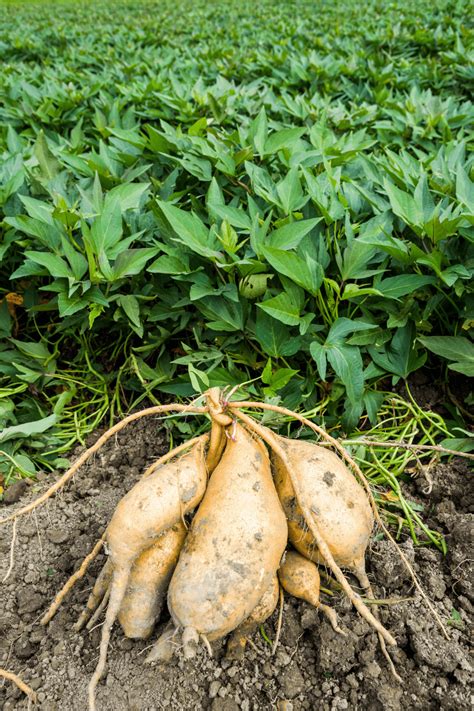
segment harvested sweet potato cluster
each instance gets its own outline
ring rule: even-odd
[[[240,659],[251,633],[273,613],[284,591],[321,609],[337,632],[342,634],[334,610],[319,601],[319,563],[328,568],[361,616],[377,631],[383,652],[396,675],[385,645],[396,645],[395,640],[348,582],[342,567],[356,576],[367,598],[374,597],[365,570],[364,557],[376,517],[380,521],[370,490],[363,478],[359,481],[343,460],[352,461],[339,444],[308,420],[276,406],[224,400],[218,389],[209,390],[205,407],[173,405],[150,408],[146,414],[177,410],[206,415],[211,419],[211,431],[182,444],[153,464],[118,504],[102,539],[67,583],[41,621],[47,624],[74,583],[84,575],[88,565],[105,543],[107,559],[75,628],[92,627],[106,607],[98,663],[89,685],[89,710],[96,710],[96,688],[104,671],[112,626],[118,620],[126,637],[149,639],[166,603],[171,619],[147,656],[149,662],[170,660],[177,649],[188,659],[193,657],[200,642],[210,650],[210,643],[228,636],[227,654]],[[339,454],[306,440],[284,438],[243,412],[254,407],[285,412],[311,427],[337,448]],[[101,437],[35,505],[60,487],[113,433],[145,413],[136,413],[121,422]],[[31,504],[16,514],[31,510]]]

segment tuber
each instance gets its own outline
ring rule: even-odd
[[[183,523],[179,522],[160,535],[158,539],[145,551],[141,554],[134,564],[130,575],[129,582],[119,613],[118,619],[125,635],[129,638],[146,639],[151,635],[154,625],[160,614],[170,579],[177,562],[179,554],[185,539],[187,531]]]
[[[287,529],[286,520],[273,482],[267,450],[261,441],[250,434],[239,425],[230,428],[224,454],[210,478],[205,495],[194,518],[169,587],[168,608],[176,626],[182,628],[186,656],[192,656],[195,643],[200,635],[211,641],[225,636],[249,616],[267,589],[278,567],[287,542]]]
[[[113,568],[109,591],[110,597],[103,629],[98,663],[89,685],[89,711],[95,711],[95,689],[104,669],[111,628],[119,612],[129,581],[132,566],[138,556],[152,544],[161,533],[182,519],[185,513],[195,507],[201,499],[205,491],[207,479],[207,470],[205,464],[203,443],[199,442],[186,454],[160,467],[147,477],[140,480],[119,502],[107,530],[106,539]]]
[[[343,635],[346,635],[339,627],[337,623],[337,617],[335,611],[328,606],[321,603],[319,599],[320,589],[320,576],[317,566],[311,561],[294,551],[288,551],[278,572],[278,576],[283,589],[291,595],[307,602],[319,609],[327,616],[334,630]]]
[[[258,626],[267,620],[273,613],[278,603],[279,595],[279,588],[278,577],[275,575],[270,584],[257,605],[247,619],[242,622],[233,632],[229,639],[227,644],[226,657],[233,660],[241,660],[244,656],[248,639],[254,632]]]
[[[373,517],[370,505],[365,492],[343,462],[336,454],[310,442],[288,439],[278,436],[278,441],[292,463],[294,472],[298,479],[301,494],[314,516],[336,563],[341,566],[357,571],[364,568],[364,557],[373,526]],[[296,549],[308,559],[321,563],[325,562],[317,548],[312,533],[308,530],[303,513],[297,501],[292,483],[286,467],[276,453],[272,452],[272,461],[275,478],[275,484],[288,520],[289,539]]]

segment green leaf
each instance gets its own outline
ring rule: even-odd
[[[182,274],[188,274],[190,270],[188,257],[185,253],[181,256],[170,255],[162,255],[155,260],[152,264],[147,267],[147,271],[152,273],[171,274],[177,275]]]
[[[251,274],[241,281],[239,285],[239,292],[244,298],[251,299],[259,298],[266,292],[268,280],[272,278],[272,274],[264,274],[260,273],[258,274]]]
[[[333,343],[342,342],[350,333],[369,330],[377,328],[377,325],[366,322],[352,320],[344,317],[340,317],[332,324],[326,342]]]
[[[118,203],[120,210],[122,213],[130,209],[136,209],[139,207],[142,197],[147,191],[150,185],[149,183],[126,183],[115,187],[107,193],[106,200],[112,204]]]
[[[256,316],[255,336],[265,353],[270,356],[276,358],[293,355],[299,350],[301,342],[301,338],[291,336],[289,329],[279,320],[274,318],[263,310],[258,308]]]
[[[28,341],[20,341],[12,338],[11,341],[22,354],[32,359],[42,361],[47,361],[52,357],[46,345],[43,341],[36,342]]]
[[[257,152],[263,156],[268,130],[267,118],[264,105],[262,107],[259,113],[252,123],[249,132],[249,138],[253,139],[253,143]]]
[[[389,198],[392,209],[394,213],[403,219],[406,224],[412,227],[421,225],[423,216],[417,203],[414,198],[407,193],[401,190],[389,181],[386,179],[384,182],[384,188]]]
[[[63,251],[71,267],[74,278],[77,281],[81,280],[87,271],[88,267],[87,259],[73,247],[66,237],[63,237],[61,242]]]
[[[70,277],[74,279],[74,275],[67,262],[60,257],[51,253],[31,251],[26,251],[25,256],[34,262],[46,268],[53,277],[60,278],[66,278]]]
[[[40,132],[34,146],[33,152],[38,161],[42,175],[47,181],[54,179],[58,173],[60,169],[59,163],[50,150],[45,136],[42,130]]]
[[[362,357],[359,348],[338,343],[326,344],[326,357],[337,375],[345,386],[347,395],[349,399],[352,403],[360,403],[364,389],[364,378]]]
[[[242,305],[238,302],[231,301],[224,297],[218,297],[211,296],[202,298],[196,302],[199,309],[210,321],[206,325],[213,330],[231,332],[242,330],[244,326],[244,317]]]
[[[16,425],[5,428],[0,432],[0,442],[3,442],[20,437],[30,437],[45,432],[56,424],[57,418],[55,413],[44,418],[37,420]]]
[[[437,355],[455,363],[450,364],[449,368],[457,372],[460,372],[469,377],[474,376],[474,343],[465,337],[459,336],[425,336],[417,339],[429,350]]]
[[[344,250],[342,260],[339,256],[336,260],[338,264],[343,281],[348,281],[352,279],[363,279],[377,272],[378,270],[367,269],[367,266],[374,257],[377,251],[375,247],[358,239],[354,239]]]
[[[267,170],[245,160],[245,169],[251,180],[255,193],[269,203],[275,205],[279,203],[279,198],[276,187]]]
[[[268,391],[277,392],[285,387],[298,372],[299,371],[287,368],[280,368],[275,371],[270,376],[267,380],[263,380],[267,383],[269,387],[264,390]]]
[[[270,135],[266,141],[264,147],[264,155],[270,155],[275,153],[285,148],[291,148],[301,137],[306,132],[306,128],[287,128],[275,132]]]
[[[120,253],[113,267],[113,274],[115,280],[126,276],[130,276],[140,274],[143,270],[146,264],[157,252],[157,248],[139,248],[135,249],[127,249]]]
[[[118,244],[122,237],[122,213],[119,194],[114,196],[109,193],[106,198],[104,204],[101,214],[95,219],[91,227],[90,234],[91,243],[94,249],[95,256],[99,256],[102,252],[107,255],[108,249]]]
[[[318,370],[321,380],[325,381],[327,372],[327,365],[326,350],[323,345],[316,341],[313,341],[310,345],[310,352],[317,365]]]
[[[264,310],[266,313],[287,325],[298,325],[300,320],[300,313],[302,305],[302,298],[296,298],[293,294],[283,291],[278,295],[263,302],[256,304],[259,308]]]
[[[313,295],[317,294],[324,277],[324,272],[321,265],[309,256],[304,259],[295,253],[269,247],[263,247],[262,250],[263,255],[278,274],[282,274],[286,276]]]
[[[304,237],[320,222],[322,218],[313,218],[294,222],[285,225],[271,232],[267,238],[268,242],[268,246],[280,249],[284,249],[288,250],[296,248]]]
[[[414,199],[418,207],[418,209],[421,215],[421,222],[425,223],[429,220],[435,209],[435,204],[429,190],[426,174],[423,174],[420,179],[415,189],[414,195]]]
[[[386,278],[376,284],[377,289],[384,298],[393,299],[398,299],[403,296],[410,294],[425,286],[436,283],[436,279],[433,277],[415,274],[402,274],[395,276]]]
[[[29,216],[34,219],[49,225],[53,225],[54,221],[52,214],[53,212],[53,206],[43,201],[24,195],[19,195],[20,199],[24,206]]]
[[[279,197],[281,206],[286,214],[290,214],[295,211],[301,209],[308,200],[309,196],[304,194],[302,188],[297,168],[292,168],[283,180],[276,185],[276,190]]]
[[[344,290],[340,298],[343,300],[356,298],[367,295],[384,296],[384,294],[379,290],[374,288],[368,287],[361,287],[354,283],[349,283],[344,286]]]
[[[458,165],[456,169],[456,194],[458,198],[468,209],[474,216],[474,182],[471,181],[466,171],[462,165]]]
[[[117,301],[124,311],[132,324],[139,328],[141,327],[140,314],[140,310],[139,303],[135,296],[131,295],[120,295],[117,300]]]
[[[443,440],[439,443],[442,447],[462,452],[470,452],[474,451],[474,438],[472,435],[471,437],[459,438],[447,438]]]
[[[235,208],[230,206],[217,204],[213,203],[209,203],[209,209],[211,210],[222,219],[227,221],[234,227],[250,231],[251,227],[251,221],[248,215],[241,209]]]
[[[202,370],[197,368],[191,363],[188,366],[188,372],[191,383],[195,392],[204,392],[209,389],[210,384],[209,382],[209,378],[206,372]]]
[[[374,347],[368,347],[369,352],[374,362],[385,371],[392,374],[398,378],[407,378],[410,373],[416,370],[423,365],[426,360],[426,353],[418,355],[415,345],[415,330],[413,324],[410,323],[405,326],[397,329],[390,344],[386,345],[383,350],[378,350]]]
[[[0,302],[0,338],[4,338],[9,336],[11,332],[12,326],[12,319],[9,312],[8,308],[8,304],[5,299]]]
[[[64,318],[72,315],[85,308],[89,305],[90,301],[86,298],[77,294],[70,297],[64,292],[58,295],[58,305],[60,316]]]
[[[219,257],[219,252],[215,249],[216,243],[212,235],[212,231],[208,230],[198,216],[193,213],[182,210],[168,203],[157,200],[159,206],[173,229],[178,236],[176,240],[201,256],[213,258]]]

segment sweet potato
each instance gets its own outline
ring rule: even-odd
[[[339,457],[334,453],[312,443],[278,437],[279,442],[292,464],[303,497],[314,516],[336,563],[341,566],[357,571],[364,562],[364,556],[373,526],[373,518],[372,511],[365,492]],[[277,490],[288,520],[289,538],[294,547],[307,558],[316,562],[325,562],[319,552],[296,499],[293,486],[285,466],[276,454],[272,452],[272,462]]]
[[[249,616],[267,589],[278,567],[287,542],[287,529],[286,520],[274,486],[267,451],[262,442],[238,425],[228,431],[229,436],[223,456],[210,478],[206,492],[193,521],[169,587],[168,606],[175,625],[184,629],[183,640],[186,656],[192,656],[193,645],[201,634],[211,641],[227,635]]]
[[[235,629],[229,639],[227,644],[226,657],[233,660],[239,660],[243,658],[245,651],[248,639],[255,631],[257,627],[267,620],[273,613],[278,603],[279,595],[279,588],[278,577],[275,575],[261,599],[248,618]]]
[[[372,511],[367,500],[360,500],[361,510],[355,514],[353,532],[350,519],[345,523],[343,516],[354,509],[358,493],[366,497],[347,469],[332,471],[314,467],[327,452],[323,450],[319,458],[313,449],[321,450],[315,445],[294,440],[286,440],[238,410],[236,414],[249,430],[262,439],[271,449],[276,470],[280,496],[284,503],[287,515],[294,523],[292,534],[296,548],[298,540],[309,530],[311,534],[308,552],[313,558],[317,546],[321,558],[334,574],[342,589],[361,615],[378,633],[384,651],[386,643],[396,646],[396,640],[386,629],[352,589],[340,566],[345,565],[351,568],[365,587],[367,578],[364,563],[364,554],[373,524]],[[330,493],[322,491],[321,480],[331,489],[336,481],[339,485]],[[329,507],[334,506],[334,512],[321,508],[321,504]],[[335,468],[339,461],[336,456]],[[246,402],[246,407],[254,404]],[[352,498],[347,498],[352,491]]]
[[[132,566],[141,553],[150,547],[161,533],[180,521],[186,512],[194,508],[200,501],[205,491],[207,479],[207,469],[205,465],[203,443],[200,442],[193,447],[190,452],[166,464],[138,482],[118,504],[107,530],[106,538],[112,567],[112,579],[109,590],[110,597],[105,620],[102,630],[102,637],[98,664],[89,684],[89,711],[95,711],[95,689],[105,667],[106,655],[112,626],[119,612],[129,581]]]
[[[179,522],[160,535],[153,545],[142,553],[133,565],[127,589],[119,611],[118,619],[126,636],[130,638],[145,639],[151,635],[154,625],[160,614],[170,579],[177,562],[187,531],[183,523]]]
[[[341,634],[345,634],[338,626],[336,612],[329,607],[321,603],[319,598],[320,590],[320,579],[319,572],[315,564],[298,553],[294,551],[288,551],[278,571],[278,576],[281,584],[284,590],[293,596],[299,598],[320,609],[328,618],[333,628]]]

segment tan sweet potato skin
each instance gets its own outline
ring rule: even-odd
[[[200,501],[205,491],[207,480],[207,470],[205,464],[203,446],[199,443],[192,448],[190,452],[164,465],[155,471],[148,477],[140,480],[119,502],[107,530],[107,541],[110,559],[114,565],[123,568],[130,566],[139,554],[151,546],[159,534],[180,521],[185,513],[195,507]]]
[[[291,595],[304,600],[316,606],[319,604],[320,582],[320,576],[317,567],[314,563],[295,551],[288,551],[285,556],[284,560],[278,571],[278,576],[283,589]]]
[[[247,622],[256,626],[266,621],[273,613],[278,603],[279,595],[279,584],[277,575],[275,575],[270,584],[257,605],[247,619]]]
[[[242,659],[244,656],[248,638],[254,633],[258,626],[267,620],[273,613],[278,603],[280,586],[276,574],[257,605],[247,619],[245,620],[234,630],[227,643],[226,658],[235,660]]]
[[[286,452],[293,466],[293,470],[298,479],[302,495],[310,508],[335,560],[339,565],[353,568],[363,559],[373,526],[373,515],[365,492],[345,465],[336,454],[310,442],[288,439],[279,437],[279,442]],[[288,520],[289,539],[296,549],[307,558],[320,563],[324,562],[315,545],[313,537],[306,527],[301,510],[296,500],[294,490],[286,468],[278,456],[272,453],[272,463],[277,490]]]
[[[235,440],[228,439],[222,459],[212,474],[204,497],[194,519],[169,587],[168,608],[177,627],[192,628],[212,640],[225,636],[250,615],[268,588],[278,567],[287,542],[287,529],[286,520],[273,482],[267,450],[261,441],[254,438],[239,425],[228,430]]]
[[[122,602],[118,618],[126,637],[145,639],[149,637],[160,614],[165,597],[167,588],[178,559],[187,531],[183,523],[179,522],[160,535],[150,548],[143,552],[135,562],[132,568],[125,596]]]

